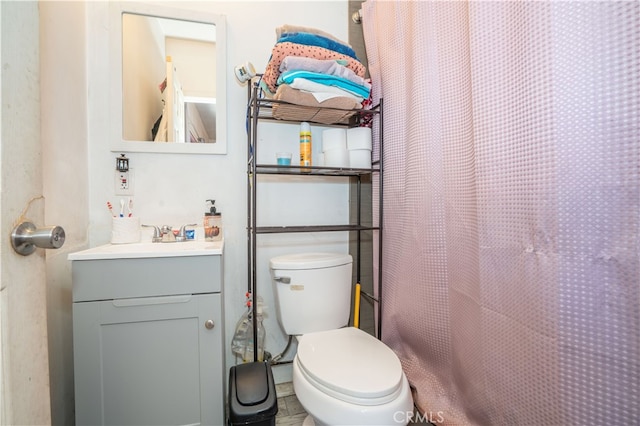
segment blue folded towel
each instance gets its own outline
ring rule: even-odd
[[[370,96],[370,88],[357,84],[347,79],[337,76],[301,70],[292,70],[281,74],[277,80],[277,84],[291,84],[295,78],[304,78],[311,81],[329,86],[335,86],[348,92],[366,99]]]
[[[297,32],[293,33],[283,33],[278,42],[288,42],[312,46],[322,47],[348,56],[358,60],[356,56],[355,51],[351,48],[334,40],[318,35],[302,32]]]

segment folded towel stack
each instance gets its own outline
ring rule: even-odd
[[[362,102],[370,97],[371,84],[364,79],[366,69],[356,56],[351,46],[323,31],[313,28],[286,25],[276,29],[278,40],[274,47],[261,83],[263,88],[272,98],[306,108],[297,108],[284,104],[276,104],[273,109],[274,117],[287,120],[313,121],[325,124],[340,122],[353,114],[350,110],[362,108]],[[322,110],[330,107],[333,111]]]

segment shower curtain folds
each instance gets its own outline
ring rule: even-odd
[[[395,350],[415,391],[414,399],[421,412],[441,424],[526,425],[638,424],[640,418],[640,91],[640,2],[451,2],[367,0],[363,5],[363,25],[374,100],[384,96],[384,240],[382,274],[382,339]]]

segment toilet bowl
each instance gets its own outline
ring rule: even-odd
[[[410,388],[397,357],[386,345],[360,329],[348,327],[339,329],[312,333],[301,336],[299,340],[298,351],[293,363],[293,385],[296,396],[311,418],[305,419],[305,425],[404,425],[413,406]]]
[[[297,353],[293,362],[293,385],[296,396],[309,415],[304,425],[385,425],[406,424],[413,409],[411,392],[399,360],[395,353],[381,341],[359,329],[347,326],[350,312],[352,260],[351,255],[332,253],[302,253],[275,257],[270,260],[270,269],[276,297],[276,309],[279,323],[287,334],[295,336],[298,340]]]

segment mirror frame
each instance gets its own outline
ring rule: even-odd
[[[109,99],[109,126],[112,152],[137,152],[187,154],[227,154],[227,129],[226,74],[227,70],[226,51],[226,20],[224,15],[218,15],[200,11],[170,8],[161,5],[129,2],[113,2],[109,1],[109,21],[110,25],[109,36],[109,60],[111,72],[110,76]],[[123,134],[122,36],[122,13],[127,13],[216,25],[216,105],[222,107],[216,109],[216,143],[170,143],[147,141],[137,141],[125,140]]]

